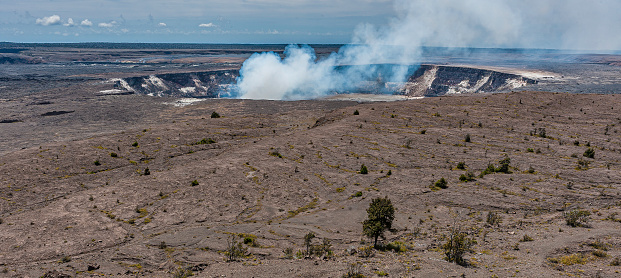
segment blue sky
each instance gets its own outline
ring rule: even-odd
[[[408,47],[429,46],[472,47],[545,48],[583,50],[621,50],[621,0],[350,0],[85,0],[0,0],[0,41],[23,42],[173,42],[206,43],[364,43],[379,46],[388,44]]]
[[[354,28],[361,23],[384,25],[395,13],[391,0],[175,0],[151,0],[147,1],[125,0],[28,0],[16,1],[0,0],[0,41],[25,42],[85,42],[94,41],[117,42],[182,42],[205,43],[346,43],[350,41]]]

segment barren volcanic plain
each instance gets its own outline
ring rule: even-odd
[[[536,83],[498,93],[484,92],[385,102],[363,94],[357,101],[327,99],[295,101],[224,99],[157,97],[119,90],[111,79],[161,74],[236,69],[253,51],[282,50],[281,46],[226,47],[209,49],[171,48],[167,49],[58,46],[3,45],[5,64],[0,69],[0,277],[184,277],[191,271],[195,277],[343,277],[354,263],[365,277],[621,277],[621,94],[619,56],[538,53],[536,58],[518,52],[509,56],[490,53],[452,57],[443,54],[427,57],[425,63],[437,65],[466,65],[477,69],[494,67],[526,75],[543,71]],[[382,250],[368,249],[373,241],[362,235],[362,225],[372,198],[388,197],[396,209],[392,230],[386,232]],[[456,227],[477,242],[465,256],[468,267],[446,261],[442,246]],[[331,252],[309,256],[299,255],[305,251],[304,236],[310,232],[316,235],[311,244],[317,246],[329,239]],[[248,251],[235,261],[228,262],[225,255],[231,235]],[[491,164],[498,168],[505,158],[510,158],[508,171],[482,174]],[[576,227],[567,224],[573,212],[586,215]],[[445,190],[432,186],[443,177],[448,182]],[[335,50],[333,46],[318,47],[320,55]],[[471,181],[459,180],[472,172]],[[359,173],[364,164],[369,174]]]

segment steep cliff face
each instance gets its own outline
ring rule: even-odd
[[[537,84],[536,80],[523,77],[519,75],[484,69],[477,68],[450,66],[426,65],[421,65],[419,69],[414,72],[398,93],[409,96],[439,96],[449,94],[492,92],[510,90],[530,84]]]
[[[536,84],[536,80],[527,78],[520,75],[478,68],[451,66],[421,65],[404,83],[390,82],[383,82],[376,80],[363,81],[355,90],[340,92],[341,94],[352,93],[392,94],[419,97],[424,96],[439,96],[449,94],[492,92],[510,90],[530,84]],[[234,97],[231,88],[233,88],[240,71],[234,70],[221,70],[218,71],[162,74],[127,78],[114,80],[116,89],[154,96],[164,96],[202,98]]]
[[[163,74],[137,77],[133,77],[115,80],[115,88],[133,92],[155,96],[191,97],[198,98],[215,98],[226,97],[228,92],[228,87],[235,83],[239,72],[235,70],[221,70],[219,71],[182,73]]]

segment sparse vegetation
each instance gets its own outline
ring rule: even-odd
[[[368,217],[363,223],[363,234],[369,237],[374,239],[374,247],[378,248],[377,247],[378,238],[380,237],[384,238],[384,234],[385,230],[391,229],[394,218],[394,214],[395,210],[390,199],[385,197],[383,198],[377,198],[373,199],[367,211]]]
[[[502,224],[502,218],[497,212],[491,211],[489,212],[488,213],[486,219],[486,223],[492,226],[496,226],[500,225],[501,222]]]
[[[563,215],[566,221],[566,224],[572,227],[590,227],[589,223],[590,221],[590,214],[592,214],[588,211],[575,209],[570,211],[563,213]]]
[[[453,227],[450,232],[444,245],[440,247],[444,250],[445,258],[447,261],[455,263],[462,266],[468,266],[468,261],[464,258],[464,254],[475,251],[471,248],[478,242],[468,237],[467,233],[460,231],[458,227]]]
[[[509,170],[511,160],[507,155],[505,158],[499,161],[500,166],[496,168],[493,164],[490,163],[486,169],[482,171],[480,175],[479,174],[480,179],[486,175],[494,173],[502,173],[509,174],[513,173]]]
[[[438,190],[443,189],[447,189],[448,187],[448,183],[443,177],[430,186],[431,189],[435,191]]]
[[[269,154],[269,155],[280,158],[284,158],[283,157],[278,151],[271,151]]]
[[[463,182],[466,182],[475,181],[475,177],[474,173],[468,171],[465,173],[460,175],[459,180]]]
[[[583,154],[584,157],[594,159],[595,155],[595,150],[592,148],[587,148]]]
[[[360,169],[360,174],[368,174],[368,170],[366,166],[363,164],[362,165]]]
[[[238,242],[235,235],[234,234],[230,234],[227,240],[227,247],[224,253],[228,262],[236,261],[246,256],[247,252],[247,247],[243,246],[242,242]]]
[[[569,266],[577,264],[585,264],[590,260],[589,256],[582,253],[575,253],[577,254],[572,254],[564,256],[558,257],[554,257],[548,258],[549,263],[564,265]]]
[[[215,141],[211,138],[203,138],[203,139],[199,141],[194,143],[193,145],[197,145],[212,144],[216,143],[216,141]]]
[[[283,250],[283,258],[288,259],[293,259],[294,257],[293,249],[294,248],[288,247]]]
[[[521,240],[520,238],[520,242],[530,242],[535,240],[530,236],[526,234],[525,234]]]
[[[352,263],[348,268],[346,274],[343,275],[342,278],[364,278],[365,276],[361,274],[361,264],[359,263]]]
[[[587,170],[589,167],[590,163],[591,162],[583,159],[578,159],[577,164],[579,165],[575,168],[578,170]]]
[[[312,240],[315,238],[315,234],[312,232],[308,232],[304,237],[304,245],[306,248],[306,256],[311,256],[312,254]]]
[[[185,278],[190,277],[194,275],[192,271],[189,269],[181,267],[179,267],[171,274],[173,274],[173,278]]]

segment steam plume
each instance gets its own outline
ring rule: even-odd
[[[621,2],[614,0],[587,1],[577,0],[525,0],[521,1],[501,0],[394,0],[396,17],[391,19],[387,25],[379,27],[363,23],[356,28],[352,42],[326,58],[317,61],[314,51],[309,47],[287,46],[284,60],[274,53],[254,54],[243,64],[237,84],[240,98],[267,99],[305,99],[319,97],[335,92],[355,89],[361,81],[377,79],[399,82],[405,81],[412,64],[419,64],[422,46],[465,47],[553,48],[602,50],[618,50],[621,45],[621,17],[614,14],[621,9]],[[358,65],[339,70],[339,65]],[[389,64],[396,66],[379,66]]]

